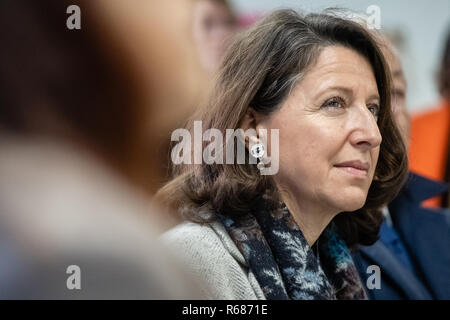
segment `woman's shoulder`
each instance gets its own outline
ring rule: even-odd
[[[201,224],[192,222],[185,222],[164,233],[161,237],[162,242],[191,273],[193,277],[200,281],[202,285],[202,291],[206,297],[214,299],[264,299],[264,295],[247,266],[245,260],[220,222],[213,222],[205,224]]]
[[[210,223],[203,224],[192,222],[186,221],[174,227],[167,231],[161,236],[161,240],[165,243],[172,244],[182,244],[187,245],[197,243],[203,239],[214,240],[215,234],[211,227]]]
[[[165,232],[161,237],[163,243],[175,249],[181,249],[185,254],[207,255],[211,258],[220,256],[234,258],[239,263],[244,265],[246,264],[245,260],[226,231],[222,223],[217,221],[203,224],[192,222],[185,222]]]

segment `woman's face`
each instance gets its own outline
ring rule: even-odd
[[[377,115],[380,103],[377,85],[371,66],[365,58],[353,50],[339,46],[330,46],[323,49],[316,63],[293,90],[278,110],[262,120],[257,127],[271,129],[279,129],[279,151],[280,169],[275,178],[278,185],[305,206],[318,206],[338,212],[357,210],[364,205],[377,163],[380,144],[382,139],[377,124]]]

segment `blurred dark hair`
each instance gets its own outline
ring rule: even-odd
[[[134,100],[136,96],[132,89],[132,79],[128,70],[122,69],[123,63],[118,62],[119,56],[115,56],[106,36],[101,33],[89,8],[89,0],[41,0],[37,1],[17,0],[1,0],[0,5],[0,41],[2,45],[0,52],[0,129],[24,135],[42,135],[58,138],[73,139],[86,145],[115,164],[123,167],[126,160],[128,148],[141,112]],[[70,16],[66,12],[67,7],[74,4],[81,8],[81,30],[69,30],[66,26],[66,19]]]
[[[382,217],[379,209],[394,198],[404,183],[407,171],[407,158],[404,143],[392,117],[390,102],[390,71],[378,46],[369,31],[357,23],[328,14],[313,14],[303,15],[291,10],[279,10],[269,15],[249,30],[239,36],[226,54],[216,87],[211,100],[198,119],[203,121],[204,129],[217,128],[224,134],[226,129],[236,129],[250,106],[258,112],[267,115],[277,110],[292,88],[314,64],[322,49],[328,46],[339,45],[352,49],[366,58],[373,69],[380,96],[380,109],[378,124],[383,139],[374,179],[370,188],[365,205],[356,213],[342,213],[333,218],[340,232],[350,247],[358,243],[369,245],[376,241]],[[264,200],[267,204],[275,209],[280,203],[280,197],[272,177],[261,175],[254,164],[238,164],[235,160],[233,165],[217,164],[187,165],[176,169],[175,178],[164,187],[157,195],[160,199],[175,207],[188,219],[202,223],[217,219],[216,212],[225,215],[237,215],[249,212]]]
[[[450,100],[450,28],[449,28],[445,44],[439,71],[438,74],[438,83],[439,91],[442,97],[447,98],[445,99]]]

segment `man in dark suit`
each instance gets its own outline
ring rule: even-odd
[[[389,206],[380,230],[380,238],[373,246],[362,246],[354,253],[353,257],[363,283],[370,299],[450,299],[450,211],[431,209],[421,207],[421,202],[439,194],[448,189],[445,185],[411,173],[406,185],[394,201]],[[368,289],[367,284],[372,272],[367,273],[367,268],[371,265],[377,265],[380,269],[380,288]]]
[[[411,172],[409,178],[399,195],[387,206],[383,210],[384,218],[380,230],[380,238],[373,246],[360,246],[353,254],[354,261],[368,295],[370,299],[450,299],[450,210],[425,208],[420,205],[423,201],[448,191],[448,186],[442,183],[425,178]],[[391,45],[384,38],[382,48],[391,70],[393,79],[392,88],[392,106],[394,115],[404,138],[404,142],[409,142],[410,121],[405,102],[406,84],[400,62]],[[377,268],[368,268],[374,265],[379,267],[379,275],[376,274]]]

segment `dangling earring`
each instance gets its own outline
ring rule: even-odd
[[[264,145],[259,143],[252,146],[250,152],[252,156],[256,158],[258,162],[257,164],[257,168],[260,170],[262,170],[265,166],[261,158],[264,156],[265,152]]]

